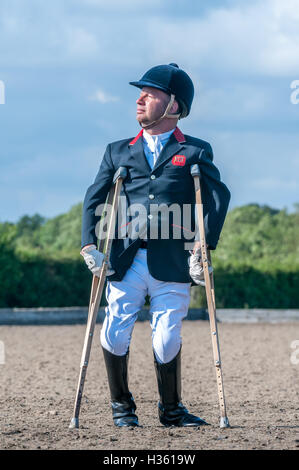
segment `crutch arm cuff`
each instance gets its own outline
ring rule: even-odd
[[[121,165],[115,173],[113,179],[113,183],[115,183],[120,177],[123,181],[127,176],[127,168]]]
[[[197,176],[201,177],[201,173],[200,169],[199,164],[194,164],[190,166],[190,172],[192,177]]]

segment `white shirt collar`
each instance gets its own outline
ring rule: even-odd
[[[172,133],[174,132],[175,128],[167,132],[156,135],[152,135],[150,134],[145,130],[143,130],[143,137],[145,141],[146,141],[150,148],[153,146],[157,146],[158,144],[159,143],[168,140]]]

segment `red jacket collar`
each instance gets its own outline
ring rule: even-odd
[[[177,141],[180,143],[186,142],[186,140],[184,135],[180,130],[178,127],[176,127],[174,133],[174,135]]]
[[[134,145],[143,134],[143,128],[138,134],[129,144],[130,145]]]
[[[176,127],[174,132],[173,133],[174,136],[179,143],[182,143],[186,141],[184,134],[182,133],[178,127]],[[130,145],[134,145],[143,134],[143,128],[138,134],[129,144]]]

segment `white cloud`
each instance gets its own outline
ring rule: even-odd
[[[130,0],[126,2],[123,0],[110,0],[108,3],[107,0],[79,0],[83,3],[89,6],[98,7],[105,10],[115,10],[119,11],[128,10],[134,10],[139,9],[141,5],[140,0]],[[161,0],[151,0],[150,5],[151,8],[161,6]],[[144,6],[141,7],[144,8]]]
[[[66,31],[66,52],[69,57],[73,57],[77,60],[83,58],[86,60],[86,58],[92,58],[99,53],[99,47],[97,39],[95,35],[85,29],[81,27],[68,27]]]
[[[299,134],[291,134],[282,131],[272,132],[251,132],[247,131],[242,132],[238,131],[228,133],[213,131],[205,139],[211,142],[214,152],[214,161],[220,171],[223,180],[232,192],[231,207],[254,202],[280,208],[286,206],[291,210],[294,202],[298,201],[299,183],[297,178],[299,157]]]
[[[148,5],[136,0],[125,2],[121,0],[53,0],[47,3],[36,0],[0,0],[0,42],[1,76],[14,99],[5,108],[2,127],[6,129],[2,142],[1,169],[7,160],[6,181],[14,179],[18,194],[2,179],[0,193],[10,204],[5,211],[13,217],[28,211],[28,206],[47,215],[60,211],[60,202],[66,193],[69,202],[83,196],[87,186],[94,178],[102,153],[92,148],[86,158],[69,134],[78,130],[83,145],[100,140],[101,144],[137,134],[135,116],[135,88],[127,86],[130,80],[140,78],[147,68],[160,63],[176,62],[189,72],[197,88],[191,116],[179,123],[184,132],[210,141],[214,149],[215,161],[232,192],[232,206],[255,201],[276,206],[290,205],[299,198],[293,175],[297,174],[299,162],[298,117],[299,106],[290,104],[291,82],[299,78],[299,0],[212,1],[207,2],[203,14],[197,9],[198,1],[155,0]],[[56,116],[62,116],[61,132],[51,155],[34,157],[45,144],[43,140],[61,131],[55,120]],[[54,96],[56,106],[54,115],[43,110],[52,109]],[[53,180],[59,195],[56,202],[53,190]],[[68,156],[61,151],[60,144],[69,149]],[[64,180],[71,168],[67,189]],[[90,119],[90,124],[82,129],[82,123]],[[42,79],[50,72],[46,85]],[[14,154],[14,158],[4,160],[5,156]],[[94,107],[89,100],[103,105]],[[117,101],[117,106],[103,106]],[[35,184],[43,182],[37,191]],[[39,194],[44,190],[43,202]],[[26,202],[21,194],[27,194]]]
[[[232,82],[224,83],[220,82],[219,86],[216,90],[208,83],[203,83],[202,86],[198,86],[197,92],[192,109],[191,119],[203,118],[206,120],[233,120],[237,119],[242,120],[246,120],[266,115],[271,113],[273,108],[273,90],[265,88],[265,86],[256,84]]]
[[[220,74],[226,73],[240,75],[267,75],[284,76],[297,73],[299,66],[299,11],[298,0],[257,0],[253,2],[234,2],[225,7],[210,7],[204,15],[192,14],[193,10],[198,12],[193,2],[186,6],[183,16],[176,14],[171,2],[158,0],[149,6],[137,8],[140,2],[134,0],[130,2],[94,0],[59,2],[55,0],[41,8],[39,2],[28,0],[26,8],[14,0],[4,0],[1,6],[0,33],[0,52],[2,65],[61,64],[69,63],[78,64],[83,61],[92,64],[95,60],[107,66],[116,65],[120,67],[127,65],[139,67],[146,63],[153,64],[165,61],[177,61],[195,74],[204,68]],[[32,20],[34,7],[37,11],[39,22]]]
[[[8,201],[1,212],[0,221],[8,220],[15,221],[23,214],[32,214],[37,212],[47,217],[51,217],[68,210],[74,204],[83,200],[87,187],[93,182],[99,167],[104,151],[104,147],[93,146],[84,148],[75,148],[59,153],[37,153],[24,158],[22,164],[16,161],[11,161],[0,175],[0,199]],[[15,183],[13,192],[10,183],[13,179]]]
[[[283,180],[273,177],[261,177],[263,178],[258,178],[252,182],[252,187],[257,189],[268,190],[273,190],[277,191],[284,190],[293,191],[297,190],[299,193],[299,185],[298,180],[293,179]]]
[[[298,1],[293,1],[289,7],[285,6],[285,0],[264,0],[253,2],[243,2],[229,9],[220,8],[212,10],[209,14],[202,18],[189,18],[166,21],[157,17],[151,21],[152,43],[152,50],[154,62],[158,60],[168,60],[170,51],[182,63],[192,70],[206,68],[217,72],[250,76],[255,74],[266,75],[285,76],[298,73],[299,61],[299,30]]]
[[[111,102],[115,102],[119,101],[119,98],[116,96],[111,95],[103,90],[102,89],[98,89],[89,99],[93,101],[97,101],[103,104],[105,104]]]

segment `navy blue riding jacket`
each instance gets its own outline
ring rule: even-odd
[[[117,141],[108,145],[94,183],[87,190],[83,204],[82,227],[82,247],[88,244],[98,244],[96,229],[101,214],[96,209],[104,202],[113,183],[114,174],[121,165],[127,167],[127,176],[123,183],[120,198],[125,205],[125,210],[119,210],[119,214],[126,214],[126,218],[118,218],[111,250],[110,261],[115,273],[107,278],[111,280],[120,281],[132,263],[135,255],[143,239],[147,239],[147,261],[150,274],[158,280],[172,282],[193,283],[189,273],[188,261],[190,244],[194,240],[195,220],[195,197],[194,182],[190,172],[190,166],[196,163],[201,167],[201,188],[204,216],[204,222],[207,246],[211,250],[216,248],[228,208],[230,197],[230,193],[226,185],[221,181],[220,174],[213,162],[213,152],[210,144],[203,140],[186,135],[176,128],[161,152],[153,168],[149,164],[144,153],[142,131],[134,138]],[[176,206],[176,216],[171,210],[164,216],[158,208],[170,208]],[[161,228],[162,221],[168,228],[169,233],[165,235]],[[142,208],[138,220],[138,207]],[[151,224],[156,229],[151,232]],[[190,222],[187,216],[190,212]],[[135,230],[130,231],[133,225]]]

